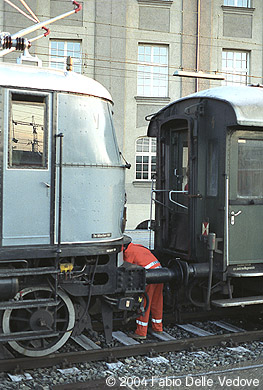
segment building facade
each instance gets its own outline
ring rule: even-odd
[[[147,137],[147,122],[146,118],[174,100],[199,90],[226,84],[262,84],[262,76],[263,4],[262,0],[86,0],[81,2],[84,10],[49,26],[51,31],[48,37],[36,41],[30,50],[31,55],[37,55],[46,67],[64,68],[67,55],[73,57],[75,71],[84,73],[102,83],[110,92],[114,101],[114,115],[118,141],[122,155],[131,165],[131,169],[126,171],[127,210],[127,229],[134,229],[143,222],[150,219],[151,211],[151,192],[155,170],[155,159],[156,147],[155,140]],[[41,21],[54,17],[72,9],[72,1],[48,0],[27,0],[28,4]],[[0,18],[1,30],[14,33],[34,23],[3,0],[0,0],[1,8]],[[215,73],[226,76],[224,81],[172,76],[176,70],[193,71],[201,71],[211,74]],[[15,62],[18,53],[11,53],[4,57],[3,61]],[[19,0],[15,4],[25,11]],[[34,37],[36,33],[26,38]]]

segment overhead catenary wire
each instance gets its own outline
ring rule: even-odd
[[[89,53],[81,52],[81,57],[75,57],[77,61],[81,61],[81,66],[87,67],[92,67],[84,62],[87,61],[93,61],[91,62],[98,61],[96,62],[114,63],[121,66],[124,65],[133,65],[137,67],[139,65],[145,65],[150,67],[160,65],[157,63],[143,63],[137,60],[129,59],[122,60],[118,59],[114,59],[113,57],[106,57],[102,56],[98,57],[91,57]],[[241,72],[234,72],[222,70],[214,69],[210,69],[202,68],[202,71],[213,74],[215,72],[218,74],[241,75]],[[177,69],[179,68],[191,72],[195,70],[195,69],[191,67],[187,67],[181,68],[180,65],[173,65],[175,66],[168,65],[168,72],[173,69]],[[57,54],[53,58],[51,57],[47,60],[42,61],[47,64],[51,61],[55,62],[55,58],[66,58],[66,56]],[[106,67],[103,67],[97,64],[96,67],[103,69],[110,69],[118,71],[122,70],[122,68],[114,67],[110,66]],[[43,55],[43,53],[37,50],[42,48],[46,50],[46,46],[38,46],[34,54],[39,55]],[[247,74],[247,77],[256,78],[261,78],[261,75],[257,75]],[[128,70],[125,71],[134,72],[138,73],[137,69],[133,70],[132,69]],[[57,39],[57,41],[63,41],[65,40]],[[51,41],[56,41],[56,39],[52,39]],[[148,72],[143,72],[146,74]],[[148,73],[151,74],[151,72]]]
[[[212,47],[219,48],[218,42],[221,41],[222,43],[226,42],[226,46],[225,49],[248,51],[254,50],[262,51],[262,43],[250,42],[238,39],[233,39],[221,37],[203,36],[205,35],[200,34],[200,39],[210,41],[216,41],[216,43],[205,43],[202,41],[200,41],[200,47]],[[195,42],[196,34],[187,34],[179,32],[177,33],[173,32],[169,32],[169,41],[163,39],[157,42],[156,39],[154,39],[147,37],[147,42],[154,44],[167,44],[167,42],[180,45],[180,40],[176,41],[171,40],[170,37],[174,35],[180,37],[187,37],[193,38],[193,42],[185,42],[184,46],[190,45],[195,46],[196,44]],[[85,32],[81,33],[78,31],[71,31],[70,29],[66,31],[66,36],[74,35],[76,41],[87,37],[94,38],[96,34],[92,34]],[[132,27],[121,25],[112,25],[108,23],[103,23],[95,21],[87,21],[87,23],[111,27],[118,27],[126,29],[132,28],[133,30],[137,30],[141,35],[141,31],[136,27]],[[105,39],[109,39],[130,40],[138,41],[138,37],[128,37],[116,36],[112,35],[97,35],[97,38]],[[6,24],[5,29],[16,28],[19,26],[7,25]],[[238,42],[239,48],[233,46],[229,47],[231,43],[236,44]],[[242,44],[249,45],[249,49],[246,45],[246,48],[241,48]],[[142,43],[146,39],[141,39]],[[53,30],[57,29],[54,25]],[[59,31],[55,31],[55,33],[59,33]],[[72,39],[70,38],[64,38],[67,39]],[[158,31],[155,32],[158,33]]]
[[[97,71],[96,74],[96,80],[99,81],[101,77],[105,78],[106,77],[112,77],[112,73],[107,73],[105,74],[104,70],[109,70],[110,72],[113,68],[103,67],[98,67]],[[113,77],[119,79],[128,79],[132,80],[136,79],[136,71],[133,71],[135,75],[129,75],[123,76],[119,75],[121,74],[115,73]],[[171,98],[170,94],[165,96],[142,96],[142,98],[146,98],[145,99],[153,97],[160,99],[160,103],[163,99]],[[180,83],[180,79],[168,74],[169,83]],[[193,80],[189,78],[190,79],[184,79],[184,85],[193,85],[194,79]],[[210,86],[216,86],[220,85],[218,80],[210,80]],[[240,85],[240,83],[236,81],[231,81],[232,86],[233,85]],[[84,67],[87,68],[85,69],[90,68],[90,70],[93,70],[93,67],[88,65]],[[259,75],[257,78],[261,80],[262,79]],[[101,74],[98,70],[101,70]],[[88,76],[87,72],[85,76]],[[119,69],[115,69],[118,70],[119,72]],[[110,89],[110,87],[107,88]]]
[[[107,66],[96,65],[96,76],[111,77],[122,79],[134,79],[138,73],[137,69],[133,70],[134,69],[125,70],[125,75],[120,75],[120,68]],[[171,74],[173,71],[167,75],[169,82],[179,83],[181,81],[175,77]],[[218,71],[217,74],[225,74],[237,76],[241,75],[240,73],[228,72]],[[263,77],[259,75],[254,75],[248,74],[247,76],[248,78],[259,79],[259,82]],[[82,68],[87,69],[93,70],[95,66],[86,64],[82,64]],[[184,80],[184,84],[192,84],[192,80]],[[193,68],[183,68],[188,71],[194,72],[196,70]],[[94,59],[96,60],[107,63],[110,61],[106,59],[102,60]],[[49,60],[44,60],[43,63],[49,65]],[[241,84],[237,81],[231,81],[232,84]],[[113,76],[111,71],[116,71]],[[218,86],[218,81],[213,83]],[[14,59],[9,62],[16,62]],[[105,73],[104,71],[109,71],[109,73]],[[150,77],[145,77],[146,79],[150,79]],[[103,73],[99,73],[100,70]],[[214,72],[213,70],[209,72]],[[37,54],[39,53],[34,53]]]
[[[88,61],[104,61],[113,63],[113,62],[121,64],[125,64],[138,65],[138,61],[132,60],[128,60],[130,59],[123,61],[119,60],[115,60],[111,57],[101,57],[97,58],[91,57],[89,53],[82,53],[83,60],[81,61],[85,61],[85,56]],[[226,73],[217,69],[206,69],[202,68],[202,71],[209,72]],[[249,74],[249,77],[256,78],[260,78],[263,76]],[[194,68],[188,68],[184,67],[183,69],[189,71],[194,71]],[[42,46],[40,45],[39,44],[38,49],[42,49],[40,48],[46,49],[46,46]],[[44,54],[36,50],[35,54],[38,55]],[[222,48],[222,50],[232,50],[229,48]],[[165,43],[159,43],[155,42],[156,45],[161,45]],[[250,52],[251,50],[246,50],[240,49],[241,51],[245,51]],[[237,73],[227,72],[227,73],[232,74],[239,74],[241,73]],[[190,45],[195,46],[194,42],[193,44],[187,43],[187,45]],[[111,37],[112,39],[117,38],[115,39],[119,39],[119,37]],[[60,41],[65,41],[62,39],[58,38],[57,40]],[[202,45],[202,44],[199,46],[211,46],[209,45]],[[58,55],[56,55],[56,57],[61,57]],[[180,43],[178,42],[171,42],[174,43]],[[180,69],[180,65],[178,65],[177,68],[179,67]],[[101,35],[100,38],[104,38]],[[75,41],[79,41],[77,38]],[[238,49],[232,49],[234,51]],[[56,39],[55,38],[51,40],[56,40]],[[65,39],[66,42],[68,40],[66,39]],[[258,49],[254,49],[252,50],[257,50]],[[48,63],[48,61],[45,62]],[[151,65],[153,64],[148,64]]]
[[[94,65],[89,65],[84,61],[97,61],[96,68],[96,75],[98,76],[100,75],[106,77],[127,78],[133,78],[132,73],[136,76],[138,73],[137,67],[136,69],[130,69],[110,66],[106,66],[98,65],[99,62],[103,62],[107,64],[110,62],[122,65],[129,65],[129,64],[138,66],[140,63],[135,61],[131,62],[127,61],[115,61],[109,58],[95,58],[88,56],[88,58],[83,58],[81,61],[81,67],[85,69],[94,69]],[[204,70],[203,71],[213,74],[216,72],[216,74],[220,75],[243,76],[252,79],[257,79],[261,80],[263,76],[259,75],[247,74],[245,75],[241,73],[227,71]],[[169,81],[178,82],[180,81],[173,76],[174,69],[179,68],[175,66],[168,66],[168,76]],[[144,75],[146,75],[145,79],[151,79],[151,72],[145,72]],[[193,72],[196,70],[193,68],[184,68],[185,71]],[[51,59],[47,60],[42,60],[48,67]],[[231,83],[236,84],[241,84],[237,81],[232,80]],[[191,80],[185,80],[184,83],[191,83]],[[122,69],[124,74],[125,71],[125,76],[119,73]],[[35,52],[36,55],[40,55],[43,53]],[[111,71],[117,71],[113,76]],[[109,73],[105,73],[105,71],[109,70]],[[11,62],[15,62],[15,60],[11,60]],[[148,66],[155,66],[152,64]],[[99,71],[104,72],[100,74]],[[54,59],[51,60],[54,61]]]
[[[248,44],[252,46],[257,46],[261,48],[263,43],[257,43],[253,41],[248,42],[247,40],[243,40],[239,38],[238,40],[227,37],[222,37],[207,35],[200,34],[200,38],[205,39],[208,41],[214,40],[215,41],[225,41],[228,43]],[[122,28],[126,30],[134,30],[141,34],[143,32],[137,27],[132,26],[110,23],[105,23],[97,21],[87,20],[82,20],[83,24],[87,23],[88,24],[94,24],[98,25],[111,27]],[[191,43],[189,42],[183,44],[187,45],[195,45],[196,33],[190,34],[191,33],[174,32],[170,32],[166,35],[173,36],[193,38],[193,42]],[[96,35],[89,34],[88,35],[86,31],[82,33],[75,31],[68,30],[67,33],[69,35],[88,37],[93,37]],[[128,37],[124,36],[124,37],[119,36],[99,35],[99,38],[113,38],[127,40],[131,39],[138,40],[136,37]],[[201,46],[212,47],[217,47],[217,45],[207,44],[202,43]],[[156,40],[149,37],[147,37],[147,42],[156,42]],[[17,28],[18,26],[10,25],[6,25],[5,28]],[[157,34],[161,31],[156,31],[148,30],[153,34]],[[49,18],[49,15],[41,15],[42,18]],[[11,13],[13,11],[6,11],[2,10],[1,12]],[[170,41],[178,44],[181,42]],[[81,26],[75,26],[78,28],[84,28]],[[162,34],[166,34],[163,31]],[[165,44],[167,41],[162,43]],[[143,41],[145,39],[140,39]],[[24,26],[20,26],[22,28]],[[161,44],[162,42],[158,42]]]

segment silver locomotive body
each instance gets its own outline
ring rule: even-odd
[[[1,161],[2,175],[2,239],[1,248],[34,245],[52,246],[58,242],[59,220],[59,197],[62,197],[61,244],[95,244],[99,242],[110,242],[122,239],[121,221],[125,199],[124,186],[124,167],[121,163],[112,121],[111,98],[107,91],[96,82],[85,77],[68,72],[49,71],[36,68],[16,66],[0,66],[2,134],[2,157]],[[61,157],[57,134],[63,135],[63,148]],[[63,182],[60,194],[58,188],[59,179]],[[62,158],[61,179],[59,171],[60,158]]]
[[[7,342],[19,353],[34,357],[46,355],[59,349],[72,334],[77,335],[86,330],[92,332],[92,322],[89,312],[91,306],[99,307],[107,342],[111,341],[113,307],[122,310],[136,309],[136,301],[133,297],[145,288],[145,274],[139,269],[128,270],[126,266],[121,266],[120,254],[126,239],[123,235],[125,200],[124,173],[125,167],[121,161],[112,120],[112,102],[110,94],[98,83],[86,77],[73,73],[26,66],[0,64],[1,126],[0,144],[1,191],[0,294],[1,298],[2,330],[0,341]]]

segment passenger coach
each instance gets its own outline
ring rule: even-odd
[[[157,137],[157,171],[155,195],[156,202],[155,231],[155,251],[165,264],[176,264],[180,271],[183,289],[192,303],[205,308],[243,306],[263,303],[263,245],[262,232],[263,210],[263,89],[259,87],[230,87],[226,86],[202,91],[176,101],[167,106],[151,117],[147,136]]]

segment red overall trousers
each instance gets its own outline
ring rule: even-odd
[[[137,326],[135,333],[142,336],[147,336],[147,331],[150,312],[152,317],[152,330],[157,332],[163,331],[162,323],[163,305],[163,284],[150,284],[146,286],[146,292],[149,298],[149,305],[147,311],[136,320]],[[126,261],[143,267],[147,269],[161,268],[161,265],[155,256],[146,248],[140,245],[136,244],[130,243],[125,251],[124,250],[123,259]]]

